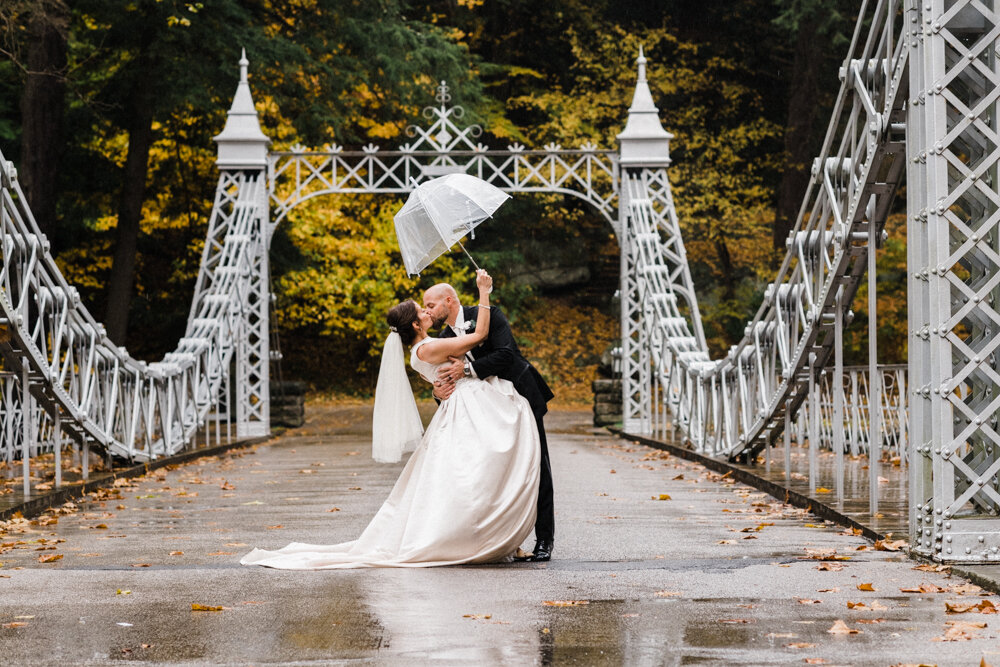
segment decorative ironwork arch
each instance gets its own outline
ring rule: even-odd
[[[577,197],[590,204],[620,233],[617,211],[620,175],[617,151],[601,149],[589,142],[576,149],[565,149],[554,143],[546,144],[542,150],[529,150],[517,142],[499,150],[492,149],[477,141],[484,131],[478,124],[458,125],[466,113],[462,106],[449,106],[451,98],[446,81],[440,81],[435,97],[438,105],[425,107],[421,115],[431,122],[429,126],[409,125],[404,132],[413,140],[389,152],[370,142],[359,151],[346,151],[340,145],[329,145],[320,151],[310,151],[297,144],[288,151],[270,151],[267,161],[270,202],[273,208],[272,225],[279,224],[295,206],[318,196],[341,193],[407,193],[423,181],[449,173],[469,173],[489,182],[509,193],[557,193]]]

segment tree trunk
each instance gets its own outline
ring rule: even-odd
[[[792,75],[788,80],[794,82],[789,99],[784,145],[784,162],[782,176],[777,192],[776,212],[773,237],[774,247],[783,250],[788,234],[793,228],[810,179],[810,171],[814,150],[813,132],[820,106],[819,71],[822,65],[826,38],[818,34],[814,20],[800,22],[796,43]]]
[[[724,238],[719,237],[714,240],[713,244],[716,250],[720,268],[722,272],[722,280],[724,287],[724,296],[731,299],[735,294],[735,284],[736,286],[735,272],[730,252]]]
[[[68,9],[62,0],[40,0],[34,6],[27,25],[26,77],[20,103],[22,119],[22,140],[20,180],[27,202],[42,233],[51,239],[55,238],[59,166],[61,162],[63,113],[65,87],[64,76],[67,62]]]
[[[153,141],[152,121],[153,117],[153,104],[144,83],[140,83],[130,110],[128,127],[129,143],[118,215],[116,244],[108,290],[106,324],[108,336],[117,345],[125,345],[134,280],[138,238],[145,191],[149,152]]]

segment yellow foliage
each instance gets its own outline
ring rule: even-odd
[[[591,383],[596,377],[600,356],[618,336],[618,322],[616,317],[589,306],[575,306],[560,300],[540,298],[526,313],[522,320],[512,325],[523,355],[533,363],[556,394],[551,406],[584,406],[593,404]]]

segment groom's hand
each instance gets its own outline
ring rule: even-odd
[[[437,375],[439,380],[447,380],[453,385],[464,376],[464,358],[449,357],[449,363],[445,364],[439,367]]]
[[[433,388],[432,395],[440,401],[448,399],[453,392],[456,384],[446,379],[442,380],[440,378],[433,383]]]

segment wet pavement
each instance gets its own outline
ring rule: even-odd
[[[999,616],[987,613],[1000,599],[897,552],[875,550],[869,541],[693,463],[622,440],[590,426],[590,412],[555,412],[547,420],[556,492],[557,546],[551,563],[430,568],[289,572],[239,566],[239,558],[254,546],[273,548],[294,541],[333,543],[355,538],[383,501],[403,465],[378,465],[369,458],[370,407],[363,405],[310,405],[307,424],[265,444],[158,471],[91,496],[74,509],[6,524],[0,555],[0,655],[6,665],[145,663],[171,664],[553,664],[642,665],[823,664],[890,665],[909,663],[952,665],[1000,664]]]

